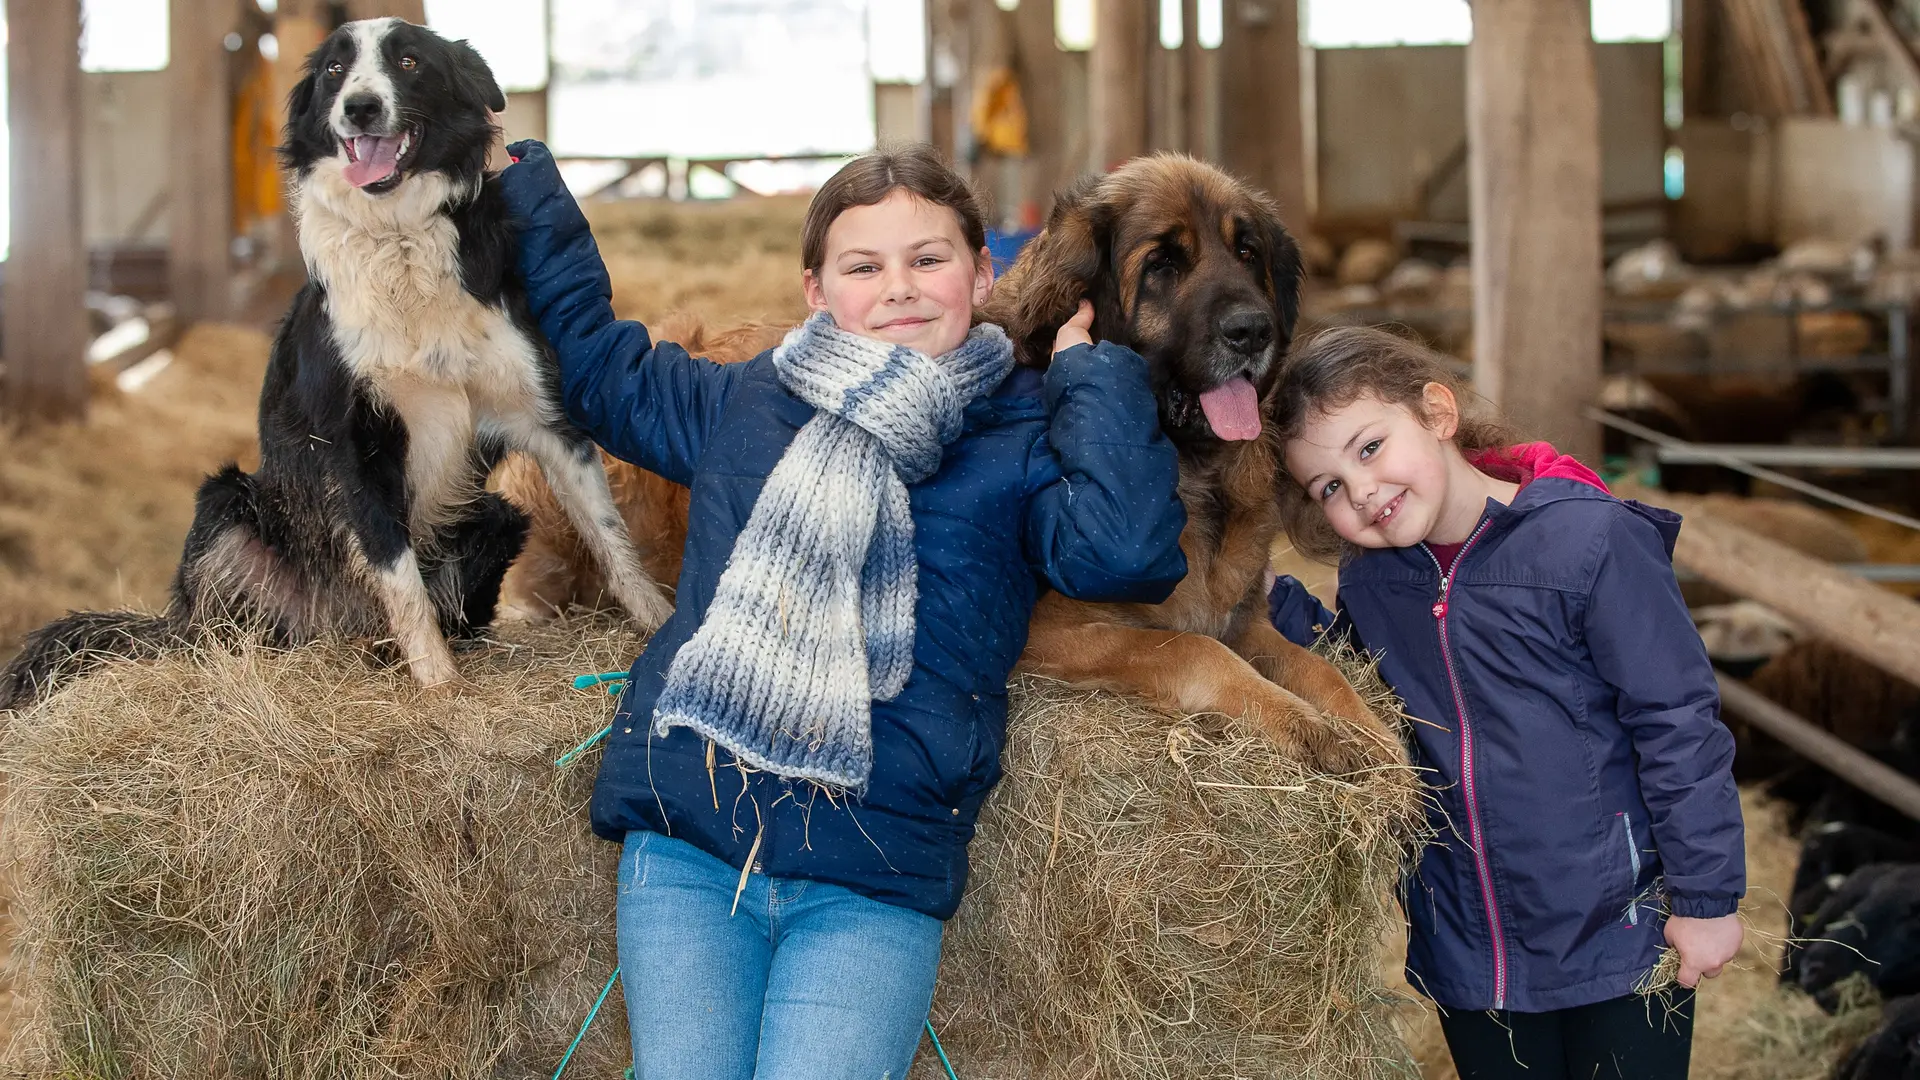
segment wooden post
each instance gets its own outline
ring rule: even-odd
[[[1061,58],[1056,39],[1053,4],[1036,0],[1025,0],[1014,13],[1017,57],[1024,102],[1028,116],[1029,153],[1023,185],[1022,224],[1032,217],[1043,222],[1052,205],[1052,193],[1073,177],[1066,163],[1066,119],[1061,72]]]
[[[927,29],[927,128],[929,142],[951,161],[957,161],[959,155],[956,94],[956,83],[960,82],[959,55],[956,48],[952,0],[924,0]]]
[[[84,359],[89,337],[84,302],[88,267],[81,222],[80,157],[80,0],[34,0],[9,5],[7,84],[9,106],[11,193],[11,238],[4,279],[4,340],[0,345],[6,373],[0,385],[0,406],[11,421],[50,420],[81,416],[86,409],[87,385]]]
[[[1197,158],[1207,158],[1211,150],[1210,142],[1211,116],[1206,110],[1203,84],[1207,58],[1198,39],[1198,0],[1182,0],[1182,42],[1178,57],[1179,83],[1178,95],[1181,133],[1181,149]]]
[[[1716,27],[1714,23],[1716,0],[1681,0],[1680,12],[1682,107],[1684,117],[1712,116],[1713,104],[1710,90],[1716,64]]]
[[[1298,233],[1306,230],[1306,190],[1301,89],[1301,50],[1297,0],[1237,0],[1226,3],[1221,62],[1222,100],[1232,104],[1219,110],[1220,142],[1225,166],[1269,192],[1279,205],[1283,220]]]
[[[232,302],[230,251],[232,205],[231,108],[225,35],[232,29],[233,4],[224,0],[171,0],[169,86],[172,114],[169,147],[169,283],[179,326],[227,318]]]
[[[1093,158],[1098,168],[1109,169],[1147,150],[1147,50],[1149,25],[1147,0],[1095,0],[1095,33],[1090,64],[1089,116]]]
[[[1602,271],[1598,92],[1587,0],[1475,0],[1473,40],[1466,53],[1474,330],[1475,386],[1522,429],[1590,462],[1598,462],[1599,427],[1581,413],[1596,397],[1600,383]]]

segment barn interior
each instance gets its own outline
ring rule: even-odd
[[[163,606],[201,477],[225,462],[256,460],[254,412],[272,333],[305,275],[277,157],[284,102],[310,50],[344,20],[393,15],[474,41],[506,89],[505,138],[547,140],[593,222],[623,317],[696,316],[710,326],[800,319],[799,226],[809,192],[852,156],[883,143],[926,140],[948,155],[989,199],[995,252],[1009,259],[1046,221],[1057,188],[1145,153],[1173,151],[1216,163],[1273,195],[1306,260],[1301,333],[1340,324],[1384,325],[1438,347],[1515,425],[1592,463],[1615,490],[1686,514],[1674,569],[1719,672],[1749,831],[1748,943],[1736,965],[1701,990],[1693,1073],[1711,1078],[1905,1075],[1842,1070],[1920,987],[1871,973],[1845,987],[1782,985],[1787,942],[1823,932],[1806,886],[1920,858],[1920,377],[1911,323],[1920,298],[1920,0],[732,0],[19,0],[5,5],[5,261],[0,266],[0,661],[34,628],[70,609]],[[1406,1053],[1386,1070],[1356,1062],[1352,1075],[1455,1076],[1432,1009],[1399,974],[1405,937],[1391,927],[1380,940],[1381,1005]],[[1336,571],[1279,543],[1273,564],[1333,603]],[[28,1016],[35,1002],[6,990],[5,1016]],[[1836,855],[1834,834],[1869,838]]]

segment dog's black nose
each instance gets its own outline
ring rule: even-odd
[[[1262,351],[1272,342],[1274,329],[1271,316],[1263,311],[1242,311],[1228,315],[1222,319],[1219,325],[1219,332],[1228,345],[1236,351],[1245,355],[1251,355]]]
[[[367,93],[353,94],[343,102],[343,110],[346,120],[363,131],[379,123],[384,111],[384,105],[377,96]]]

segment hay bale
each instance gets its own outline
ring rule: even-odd
[[[1311,773],[1277,755],[1266,742],[1197,717],[1176,722],[1130,699],[1027,677],[1016,682],[1004,781],[986,806],[972,850],[973,886],[949,930],[932,1022],[963,1077],[1371,1077],[1395,1074],[1406,1060],[1380,987],[1380,940],[1400,919],[1391,897],[1405,847],[1422,822],[1412,770],[1392,767],[1342,779]],[[1378,709],[1396,709],[1376,676],[1349,656],[1342,663]],[[916,1077],[943,1076],[924,1055]]]
[[[633,635],[607,622],[561,624],[462,660],[473,686],[456,698],[422,696],[401,670],[373,671],[345,646],[185,654],[154,663],[112,665],[15,717],[0,758],[10,782],[5,842],[18,892],[14,905],[29,1013],[15,1049],[17,1071],[43,1077],[548,1077],[616,960],[610,921],[616,848],[589,835],[583,810],[593,769],[554,769],[555,756],[607,722],[608,698],[568,688],[562,674],[624,667],[639,646]],[[576,1058],[579,1075],[617,1076],[628,1060],[617,999]]]
[[[583,811],[593,761],[556,771],[553,758],[608,721],[607,698],[569,689],[567,676],[625,665],[639,641],[606,619],[514,631],[509,643],[462,658],[471,687],[456,699],[421,695],[399,670],[375,670],[346,646],[202,653],[106,668],[16,717],[0,763],[12,776],[7,828],[31,1012],[15,1067],[27,1076],[548,1077],[615,961],[611,929],[616,848],[589,836]],[[1396,767],[1341,780],[1303,772],[1254,739],[1197,718],[1176,722],[1126,699],[1024,679],[1017,686],[1006,773],[974,845],[975,887],[949,933],[934,1021],[966,1076],[1376,1076],[1405,1058],[1376,999],[1380,937],[1396,921],[1390,896],[1405,838],[1421,818],[1412,771]],[[626,1062],[623,1016],[614,997],[569,1075],[615,1077]]]

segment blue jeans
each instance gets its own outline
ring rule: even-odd
[[[751,874],[732,915],[739,870],[686,842],[641,829],[627,833],[619,869],[617,937],[637,1080],[905,1080],[930,1008],[940,954],[942,922],[823,882]]]

